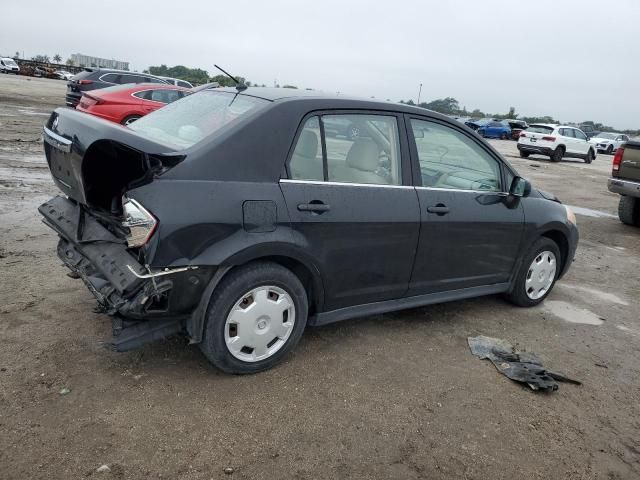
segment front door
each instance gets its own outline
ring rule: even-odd
[[[418,249],[408,294],[415,295],[491,285],[508,282],[516,264],[524,226],[523,210],[519,202],[510,205],[504,192],[508,190],[505,167],[489,149],[457,127],[441,122],[412,118],[408,122],[412,154],[420,172],[416,180],[421,212],[421,226]]]
[[[297,137],[295,148],[287,166],[287,178],[280,181],[294,230],[307,251],[311,253],[322,275],[325,294],[325,311],[401,297],[407,291],[417,245],[420,217],[417,197],[408,172],[408,152],[406,136],[400,135],[402,118],[389,114],[332,114],[318,115],[307,118]],[[324,123],[337,124],[338,120],[345,120],[357,127],[358,134],[354,139],[324,135]]]

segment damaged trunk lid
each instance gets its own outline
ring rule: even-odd
[[[91,209],[100,211],[110,215],[122,216],[122,196],[126,191],[152,182],[154,178],[181,162],[184,158],[183,154],[176,153],[166,146],[152,141],[123,126],[80,112],[66,108],[59,108],[54,111],[44,127],[43,135],[46,158],[54,181],[63,193],[78,203]]]

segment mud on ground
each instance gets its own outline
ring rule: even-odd
[[[498,297],[482,298],[349,321],[307,331],[300,345],[285,363],[266,373],[244,377],[223,375],[208,364],[198,350],[179,337],[120,355],[101,346],[110,336],[110,319],[92,312],[95,301],[80,281],[69,279],[55,255],[55,236],[41,223],[35,207],[57,192],[49,177],[40,142],[40,129],[50,109],[63,104],[65,82],[0,75],[0,478],[166,478],[189,479],[234,478],[316,478],[575,479],[640,479],[640,231],[623,225],[614,217],[618,198],[605,190],[611,157],[600,155],[592,165],[569,161],[553,164],[541,158],[519,159],[513,141],[493,142],[522,174],[571,205],[588,209],[578,216],[581,241],[574,266],[542,307],[527,310],[513,307]],[[480,334],[500,338],[541,355],[547,365],[584,381],[583,386],[562,385],[554,394],[537,394],[505,378],[489,363],[470,355],[466,338]],[[95,472],[104,463],[111,471]]]

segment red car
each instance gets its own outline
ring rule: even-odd
[[[166,84],[150,83],[146,84],[133,84],[119,85],[107,88],[84,92],[76,109],[120,124],[126,125],[149,113],[154,111],[173,101],[178,100],[191,93],[190,89]]]

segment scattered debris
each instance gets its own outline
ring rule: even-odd
[[[96,469],[96,472],[100,473],[104,473],[112,471],[111,470],[109,466],[105,464],[102,465]]]
[[[608,369],[608,365],[607,365],[603,363],[594,363],[595,366],[603,368]]]
[[[230,475],[234,473],[234,469],[231,467],[225,467],[223,471],[225,472],[223,473]]]
[[[500,372],[512,380],[525,383],[533,390],[554,391],[558,389],[558,385],[554,380],[581,385],[579,381],[571,379],[560,373],[548,370],[542,365],[542,361],[536,354],[527,352],[519,352],[509,343],[504,340],[483,336],[468,337],[468,343],[472,353],[482,359],[489,359]]]
[[[59,392],[60,395],[66,395],[70,393],[72,391],[64,386]]]

